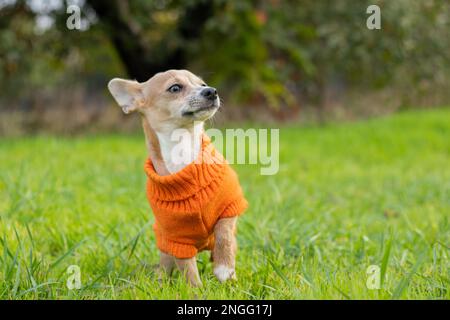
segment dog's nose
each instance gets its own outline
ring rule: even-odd
[[[211,87],[207,87],[203,89],[200,94],[207,99],[211,100],[215,100],[217,97],[217,90],[215,88]]]

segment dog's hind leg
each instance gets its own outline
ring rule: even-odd
[[[190,285],[195,286],[193,287],[198,287],[202,286],[202,283],[198,271],[196,257],[192,257],[194,258],[182,259],[176,258],[174,259],[177,266],[180,271],[185,277]]]
[[[214,228],[215,243],[212,254],[213,255],[214,273],[220,282],[223,282],[230,279],[236,279],[235,268],[235,259],[237,248],[235,233],[237,217],[232,217],[230,218],[221,218],[216,224]]]
[[[165,275],[170,276],[174,268],[175,264],[175,259],[174,257],[170,255],[160,251],[160,261],[158,271],[158,281],[162,281],[163,276]]]

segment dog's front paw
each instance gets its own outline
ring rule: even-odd
[[[214,268],[214,274],[220,282],[224,282],[228,280],[235,280],[236,278],[236,276],[234,268],[231,268],[224,265],[219,265]]]

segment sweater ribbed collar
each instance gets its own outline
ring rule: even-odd
[[[147,194],[150,200],[157,202],[168,202],[186,200],[194,195],[208,195],[214,192],[218,188],[223,177],[224,169],[227,164],[225,159],[214,147],[209,137],[205,134],[202,135],[202,147],[197,159],[179,171],[173,174],[164,176],[159,175],[155,170],[150,158],[145,162],[145,171],[148,177],[147,190]]]

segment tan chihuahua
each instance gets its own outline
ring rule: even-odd
[[[247,205],[240,188],[236,174],[222,159],[218,165],[207,167],[196,162],[200,156],[211,156],[217,160],[216,152],[210,153],[205,146],[209,143],[203,129],[204,121],[212,117],[220,107],[220,100],[215,88],[207,86],[201,78],[186,70],[170,70],[155,75],[144,83],[115,78],[109,82],[108,89],[125,114],[136,111],[141,115],[149,156],[146,171],[149,178],[147,186],[147,194],[155,216],[155,232],[160,255],[159,278],[165,274],[170,275],[175,265],[183,273],[191,285],[198,286],[202,284],[198,272],[196,260],[196,252],[206,249],[211,250],[215,276],[221,282],[236,278],[235,271],[236,240],[235,235],[237,216],[243,212]],[[180,128],[189,132],[189,139],[174,141],[172,133]],[[173,154],[174,147],[188,154],[187,161],[175,161]]]

